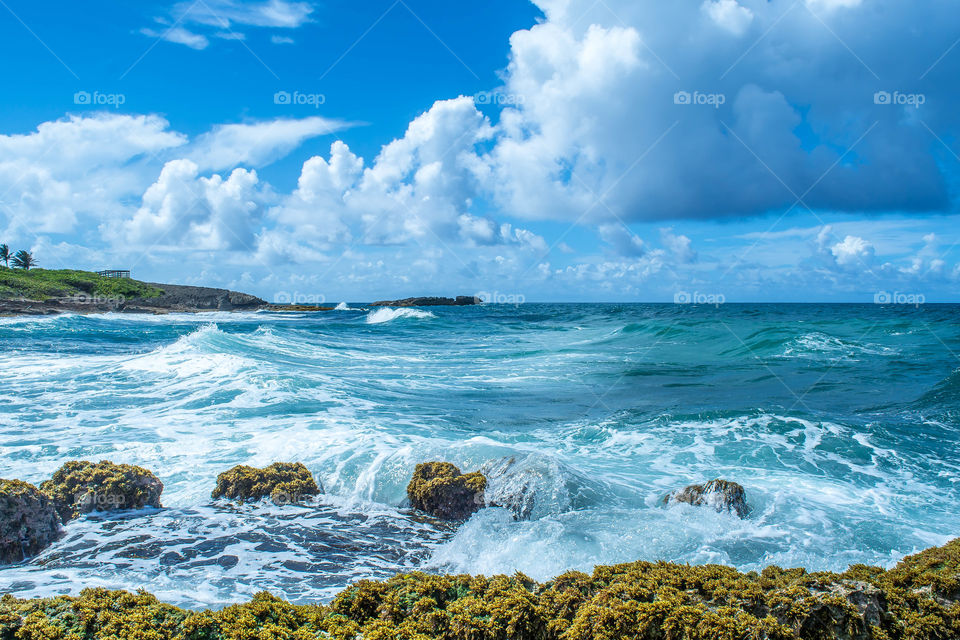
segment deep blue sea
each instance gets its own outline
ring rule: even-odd
[[[350,308],[333,312],[74,316],[0,319],[0,476],[40,483],[68,459],[106,460],[146,466],[164,481],[163,510],[98,515],[69,523],[64,537],[28,563],[0,568],[0,591],[31,596],[78,592],[83,587],[146,588],[166,601],[191,607],[224,606],[265,589],[298,602],[325,601],[353,580],[415,569],[489,574],[520,571],[541,580],[571,569],[639,559],[728,564],[748,571],[771,564],[837,570],[856,562],[890,566],[907,554],[960,536],[960,306],[525,304],[412,310]],[[532,502],[531,519],[517,521],[507,509],[485,508],[458,529],[409,512],[404,489],[417,462],[448,459],[467,471],[488,469],[491,495],[523,490]],[[217,474],[236,464],[266,465],[275,461],[302,461],[325,486],[326,495],[306,505],[218,504],[209,500]],[[753,510],[747,519],[686,505],[661,506],[664,493],[719,476],[743,484]]]

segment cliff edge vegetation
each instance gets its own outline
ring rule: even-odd
[[[162,295],[162,290],[147,283],[127,278],[107,278],[92,272],[76,270],[51,270],[34,268],[29,270],[7,268],[0,266],[0,299],[8,299],[23,298],[32,300],[43,301],[54,298],[81,298],[88,297],[111,298],[122,297],[130,299],[135,298],[153,298]]]

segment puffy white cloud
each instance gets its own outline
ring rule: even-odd
[[[348,210],[363,221],[362,237],[366,243],[397,244],[427,238],[453,238],[459,233],[459,216],[466,212],[486,177],[487,167],[478,153],[477,145],[493,134],[486,118],[476,110],[471,99],[462,97],[438,102],[411,122],[404,136],[384,146],[371,165],[365,169],[355,188],[345,199]]]
[[[869,242],[860,237],[848,235],[840,242],[831,247],[831,252],[840,266],[848,266],[853,264],[868,265],[873,261],[875,253],[873,245]]]
[[[753,21],[753,12],[748,8],[741,5],[735,0],[706,0],[701,7],[704,11],[717,25],[735,35],[742,35]]]
[[[0,159],[13,162],[30,162],[42,160],[45,167],[55,171],[79,175],[90,169],[116,165],[139,156],[183,145],[187,142],[187,138],[181,134],[167,130],[169,123],[159,116],[136,116],[105,113],[96,113],[89,116],[73,116],[40,124],[34,133],[13,135],[0,135]]]
[[[680,234],[674,234],[670,228],[660,229],[661,243],[666,250],[671,254],[676,261],[682,264],[689,264],[697,261],[697,254],[692,248],[692,244],[691,239],[684,235]]]
[[[439,244],[444,247],[463,242],[475,247],[499,245],[534,251],[548,251],[546,240],[535,233],[471,213],[474,198],[484,190],[489,176],[489,167],[478,146],[493,136],[493,128],[468,97],[438,102],[411,122],[404,136],[387,144],[369,166],[340,140],[332,144],[329,159],[318,156],[304,162],[296,190],[270,211],[270,218],[286,231],[298,230],[297,241],[316,250],[328,250],[330,242],[350,242],[363,245]]]
[[[923,236],[923,244],[919,251],[910,259],[910,266],[900,268],[902,274],[921,278],[940,277],[945,275],[947,266],[939,247],[940,241],[936,233],[930,233]],[[956,266],[960,269],[960,263]]]
[[[237,249],[253,250],[254,246],[254,233],[262,212],[265,197],[255,171],[236,169],[225,179],[217,174],[207,177],[199,176],[199,166],[187,158],[167,162],[157,180],[144,193],[141,206],[131,219],[122,225],[126,242],[142,247],[175,246],[212,250]]]
[[[622,224],[603,224],[598,227],[598,231],[601,239],[610,246],[616,255],[627,257],[638,257],[643,255],[646,251],[644,245],[643,240],[634,234]]]
[[[107,216],[120,214],[124,199],[140,195],[149,170],[146,166],[155,155],[182,147],[187,141],[185,136],[168,130],[166,120],[156,116],[135,116],[100,113],[86,117],[74,116],[40,124],[35,132],[0,136],[0,220],[5,220],[8,233],[41,232],[69,233],[74,229],[79,215]]]
[[[848,0],[820,0],[811,4],[832,10],[817,15],[790,0],[755,1],[709,0],[704,4],[612,1],[601,6],[588,0],[539,0],[548,20],[513,35],[504,92],[524,98],[501,113],[496,146],[490,155],[493,185],[500,208],[525,217],[610,222],[612,213],[626,221],[756,215],[785,210],[894,211],[942,210],[952,207],[943,164],[930,152],[934,140],[921,120],[945,140],[960,135],[960,116],[945,107],[960,98],[956,85],[929,79],[922,84],[927,100],[922,109],[873,103],[878,90],[909,90],[955,40],[955,9],[945,0],[934,0],[918,9],[888,0],[862,4]],[[960,59],[948,56],[937,63],[936,78],[952,77]],[[747,45],[729,35],[748,29],[765,35]],[[903,33],[904,23],[923,23],[924,32]],[[674,103],[677,91],[689,92],[691,103]],[[884,42],[900,42],[895,56]]]

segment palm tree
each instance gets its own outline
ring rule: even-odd
[[[10,251],[8,245],[4,244],[0,244],[0,258],[5,264],[5,266],[9,267],[9,261],[11,257]]]
[[[20,250],[12,257],[13,267],[28,270],[32,267],[36,266],[37,264],[31,253],[25,250]]]

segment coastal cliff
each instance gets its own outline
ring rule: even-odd
[[[134,313],[151,313],[256,310],[267,306],[266,302],[254,296],[225,289],[144,282],[127,278],[106,278],[92,272],[69,270],[49,270],[37,269],[26,271],[0,268],[0,315],[50,315],[62,313],[100,313],[111,312]]]

